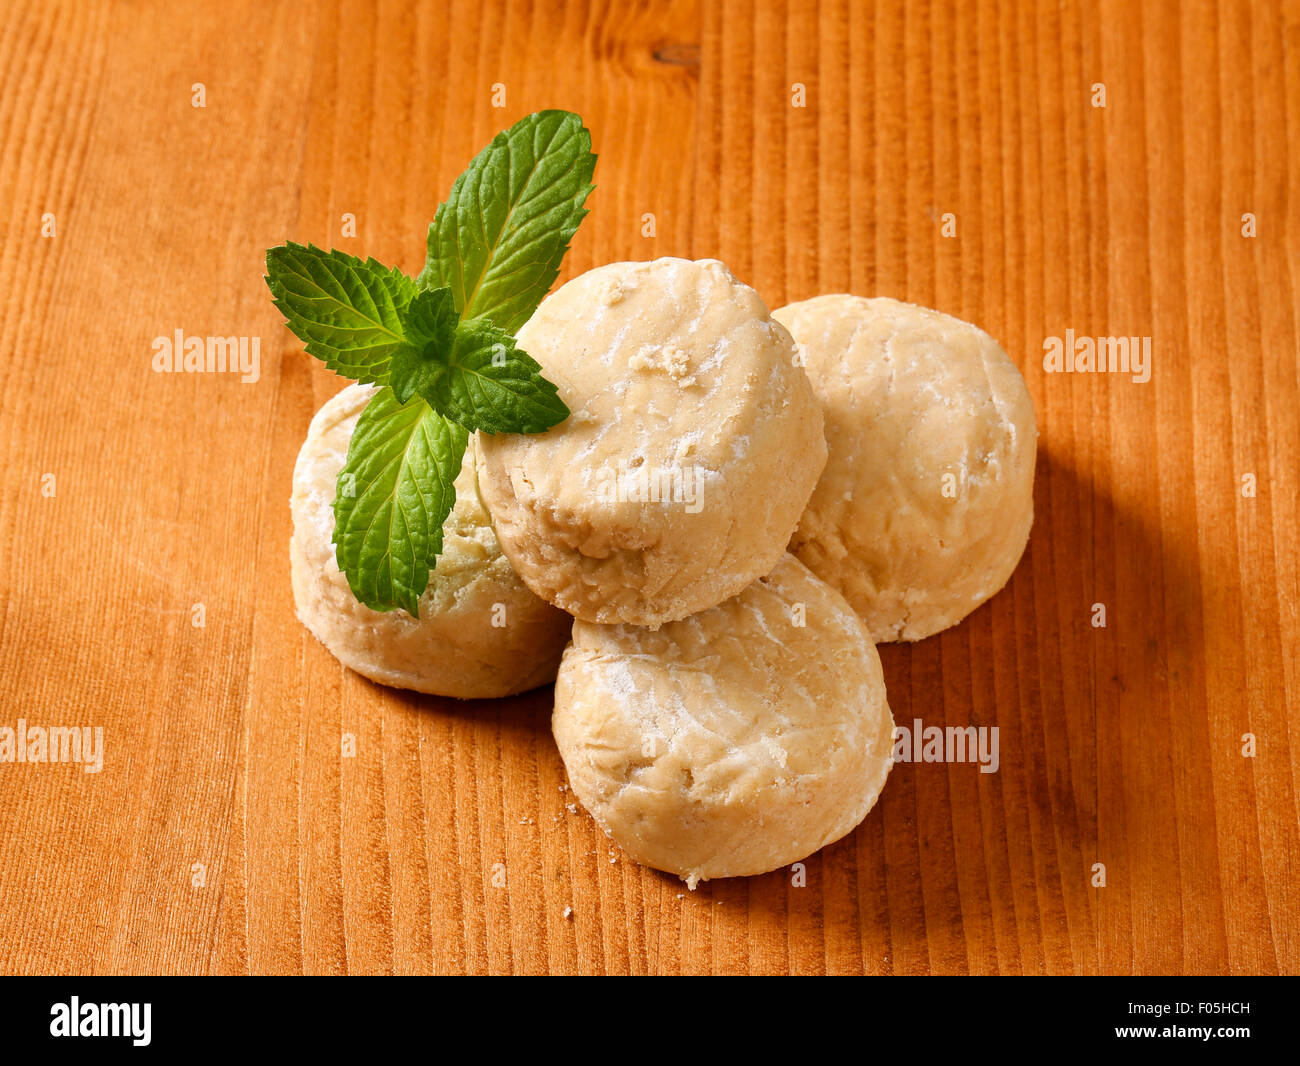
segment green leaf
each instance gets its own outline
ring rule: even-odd
[[[582,206],[590,191],[596,156],[591,153],[590,135],[579,116],[570,112],[550,110],[531,114],[495,137],[453,184],[448,200],[440,206],[428,233],[426,266],[416,281],[421,289],[449,286],[462,319],[486,317],[511,335],[529,318],[558,276],[561,261],[586,211]]]
[[[266,281],[288,327],[304,342],[307,353],[323,360],[331,370],[360,382],[383,384],[387,379],[390,356],[403,339],[402,314],[419,291],[413,280],[396,269],[387,268],[373,259],[363,260],[345,253],[290,243],[268,251]]]
[[[492,433],[540,433],[564,420],[571,412],[557,394],[556,386],[542,376],[539,364],[516,346],[514,337],[484,319],[460,322],[444,364],[425,363],[426,373],[420,384],[420,395],[437,411],[469,429]]]
[[[388,380],[399,402],[405,404],[415,392],[421,391],[421,383],[443,366],[453,345],[457,319],[451,292],[447,287],[420,292],[408,307],[403,324],[406,341],[392,352]]]
[[[468,440],[468,432],[429,408],[422,400],[400,405],[391,389],[385,388],[376,393],[362,413],[353,432],[345,465],[340,473],[334,506],[336,558],[357,600],[380,612],[400,607],[414,617],[419,617],[419,601],[443,544],[442,527],[455,502],[454,485]]]

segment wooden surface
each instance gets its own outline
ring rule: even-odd
[[[1297,274],[1300,135],[1300,12],[1294,3],[1133,2],[804,4],[314,3],[6,4],[0,17],[0,460],[0,722],[103,726],[104,770],[0,762],[0,970],[6,972],[1105,973],[1300,972]],[[703,885],[698,892],[624,859],[571,803],[548,731],[549,691],[502,703],[458,704],[380,689],[343,670],[294,620],[287,564],[291,467],[313,411],[341,385],[284,330],[261,279],[264,249],[288,238],[339,247],[418,271],[427,223],[454,176],[497,129],[542,106],[579,110],[594,134],[598,187],[563,276],[617,259],[719,256],[773,306],[828,290],[890,295],[938,307],[984,326],[1023,368],[1040,418],[1036,527],[1008,589],[956,628],[917,645],[881,648],[896,720],[999,726],[1002,766],[901,764],[861,828],[808,860],[806,888],[785,873]],[[1043,373],[1043,339],[1065,333],[1152,337],[1153,378]],[[175,332],[261,337],[261,378],[152,372],[152,338]],[[357,215],[357,236],[339,235],[344,212]]]

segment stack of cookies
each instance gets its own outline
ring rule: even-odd
[[[378,682],[461,698],[499,697],[556,680],[553,728],[574,792],[605,832],[636,860],[688,881],[763,873],[797,861],[851,831],[874,805],[892,765],[893,727],[875,641],[919,640],[956,623],[1005,584],[1024,550],[1031,522],[1036,433],[1033,408],[1020,372],[990,336],[950,316],[892,300],[825,295],[769,313],[761,298],[718,262],[669,258],[599,267],[554,291],[517,335],[573,413],[545,434],[475,436],[468,447],[441,553],[417,618],[358,605],[334,561],[332,500],[351,434],[371,389],[351,385],[317,413],[295,468],[291,559],[300,620],[345,664]]]

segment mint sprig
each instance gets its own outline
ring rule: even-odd
[[[566,419],[570,412],[535,360],[517,347],[513,334],[530,317],[558,275],[560,263],[581,220],[595,162],[589,134],[576,114],[545,110],[528,116],[493,139],[456,181],[428,231],[426,265],[417,280],[373,260],[291,243],[267,251],[267,283],[288,325],[308,351],[342,376],[381,386],[359,418],[339,480],[334,506],[336,559],[358,601],[375,610],[403,609],[414,616],[442,546],[442,527],[451,510],[469,431],[538,434]]]

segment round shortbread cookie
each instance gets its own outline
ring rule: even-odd
[[[541,597],[586,621],[651,625],[682,618],[725,600],[771,569],[782,555],[826,459],[821,413],[805,376],[793,363],[794,343],[752,289],[736,280],[721,262],[668,258],[639,263],[616,263],[590,271],[552,293],[518,334],[519,346],[537,360],[573,414],[545,434],[481,436],[479,485],[504,550],[522,579]]]
[[[799,860],[850,832],[874,805],[892,765],[893,729],[879,659],[860,619],[839,594],[787,553],[770,574],[719,606],[654,630],[629,626],[603,626],[577,621],[557,678],[553,731],[575,793],[606,833],[636,861],[682,876],[693,889],[700,879],[760,874]]]
[[[294,529],[290,549],[293,590],[299,620],[345,665],[372,680],[387,685],[456,698],[490,698],[522,692],[552,681],[571,626],[571,618],[532,594],[514,572],[501,550],[477,493],[474,473],[476,437],[472,434],[456,487],[456,503],[444,526],[444,545],[421,600],[418,620],[403,611],[376,612],[357,602],[337,565],[333,543],[335,486],[358,418],[376,389],[352,384],[326,403],[313,418],[295,467],[291,505]]]
[[[829,461],[789,547],[816,574],[839,589],[863,618],[874,641],[919,640],[955,624],[1006,585],[1025,548],[1033,518],[1033,484],[1037,436],[1034,409],[1022,375],[997,342],[975,326],[936,311],[890,299],[830,294],[790,305],[774,313],[799,344],[802,363],[824,409]]]

